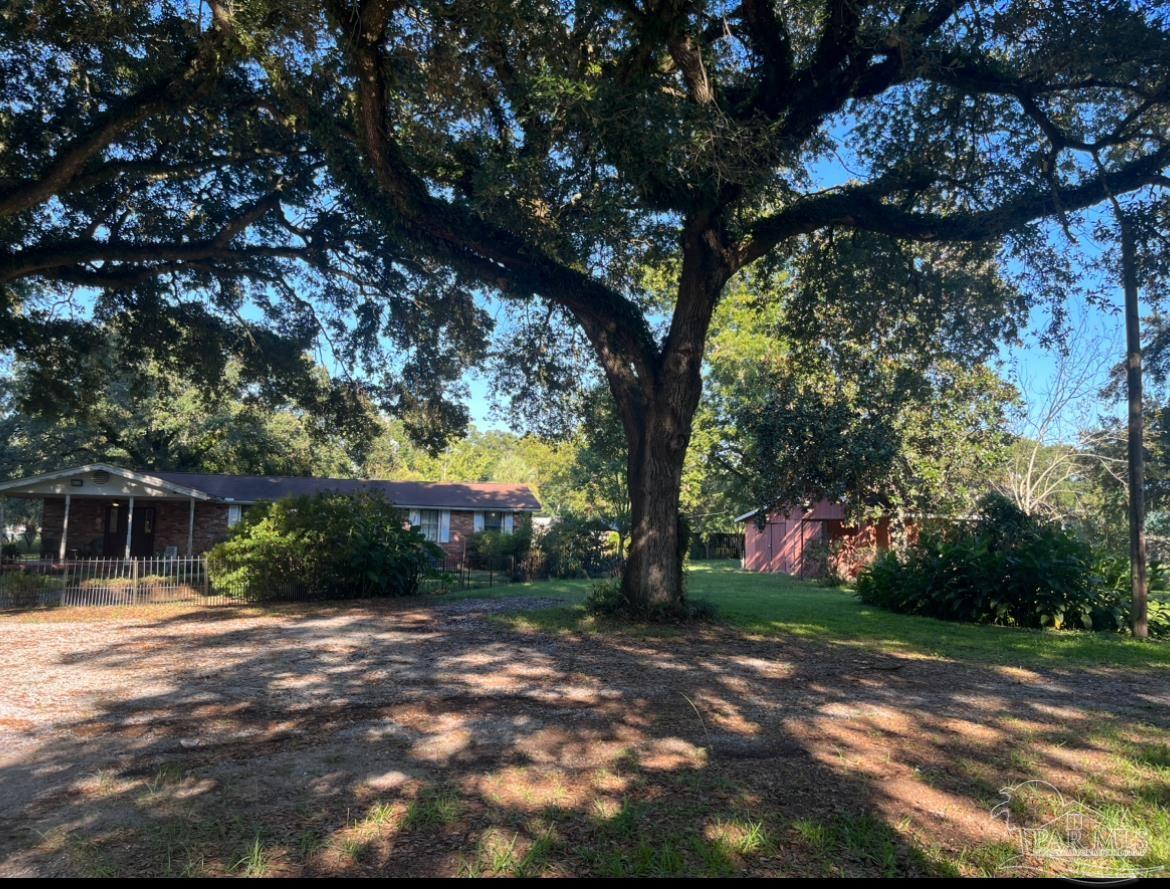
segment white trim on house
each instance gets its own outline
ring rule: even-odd
[[[95,463],[0,483],[0,495],[27,494],[39,496],[52,496],[62,494],[77,496],[127,496],[121,493],[106,491],[95,485],[93,490],[47,490],[36,490],[42,486],[51,486],[55,482],[80,476],[92,476],[101,471],[125,481],[178,496],[210,501],[216,499],[201,491],[172,483],[150,474],[140,473],[103,463]]]

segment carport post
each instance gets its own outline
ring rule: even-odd
[[[128,499],[127,525],[124,558],[129,561],[131,554],[132,530],[133,526],[134,502],[135,498],[131,495]]]
[[[189,497],[189,523],[187,539],[187,557],[193,556],[193,540],[195,516],[195,501],[193,497]]]
[[[59,561],[64,561],[66,556],[67,546],[67,540],[71,501],[71,494],[65,494],[64,512],[62,530],[62,535],[59,544],[59,551],[58,553]]]

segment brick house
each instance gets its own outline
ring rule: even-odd
[[[48,557],[138,557],[203,553],[223,538],[251,504],[324,491],[349,492],[376,489],[402,510],[406,519],[453,558],[463,558],[470,535],[485,530],[515,531],[528,524],[540,504],[527,486],[506,484],[401,482],[273,476],[249,476],[130,470],[107,464],[88,465],[0,483],[0,497],[43,500],[42,551]]]

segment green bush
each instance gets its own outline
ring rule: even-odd
[[[1170,602],[1163,600],[1149,600],[1147,614],[1148,624],[1148,630],[1150,638],[1170,639]]]
[[[329,493],[291,498],[250,508],[227,540],[214,547],[208,555],[208,567],[214,587],[225,594],[254,601],[282,599],[347,598],[412,595],[418,591],[420,577],[434,560],[442,557],[441,551],[404,523],[401,512],[377,492],[365,492],[349,495]]]
[[[1102,591],[1102,608],[1106,608],[1115,616],[1118,629],[1126,631],[1131,627],[1132,599],[1129,557],[1114,555],[1102,555],[1097,560],[1095,571],[1100,580]],[[1170,602],[1164,601],[1170,592],[1170,573],[1162,563],[1155,561],[1149,563],[1147,571],[1148,588],[1150,596],[1147,610],[1148,630],[1150,638],[1170,638]]]
[[[37,605],[44,593],[59,591],[64,584],[60,575],[52,575],[20,570],[8,570],[0,573],[0,607]]]
[[[620,562],[609,546],[611,530],[605,522],[573,516],[563,516],[540,536],[538,544],[549,576],[560,578],[594,576],[611,573]]]
[[[983,500],[977,522],[925,535],[901,557],[886,553],[858,577],[856,592],[861,601],[897,612],[925,615],[950,620],[1037,628],[1041,627],[1118,630],[1123,614],[1117,613],[1094,573],[1092,549],[1057,526],[1026,515],[1004,498],[995,496]]]
[[[626,601],[621,591],[621,578],[610,578],[594,583],[584,601],[584,607],[588,613],[600,616],[615,616],[626,612],[628,608]]]
[[[497,562],[502,559],[510,557],[520,560],[526,556],[530,548],[532,540],[530,527],[525,525],[510,534],[492,530],[481,531],[473,535],[468,542],[468,552],[474,560]]]

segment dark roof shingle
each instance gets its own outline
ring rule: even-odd
[[[197,490],[219,499],[249,502],[331,491],[346,493],[366,489],[380,490],[394,505],[413,507],[475,510],[538,511],[541,505],[527,485],[487,483],[438,483],[316,478],[280,476],[228,475],[159,471],[147,473],[170,482]]]

